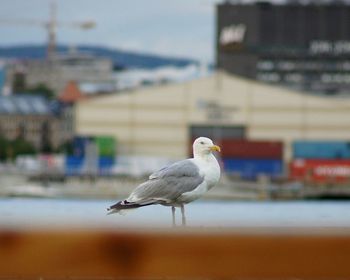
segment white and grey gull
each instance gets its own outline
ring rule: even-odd
[[[150,175],[148,180],[135,188],[127,199],[118,202],[108,208],[109,214],[118,213],[122,211],[133,209],[150,205],[154,205],[158,204],[166,206],[171,206],[173,227],[175,225],[175,207],[180,207],[182,215],[182,225],[186,225],[185,209],[184,205],[193,201],[199,198],[218,183],[220,176],[220,166],[212,151],[220,151],[220,147],[214,144],[211,139],[204,137],[198,137],[193,144],[193,158],[186,159],[176,162],[169,166],[165,167]]]

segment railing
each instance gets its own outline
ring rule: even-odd
[[[18,231],[1,231],[0,236],[0,279],[148,279],[203,279],[292,279],[350,279],[350,230],[322,229],[303,230],[299,229],[269,230],[258,229],[240,230],[216,230],[192,229],[180,230],[176,229],[169,231],[110,231]]]

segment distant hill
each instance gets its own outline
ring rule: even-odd
[[[115,68],[139,68],[152,69],[163,66],[171,66],[182,67],[191,64],[197,64],[198,62],[194,60],[188,59],[168,57],[134,52],[115,49],[97,46],[90,46],[82,45],[77,47],[78,51],[86,52],[97,56],[110,58],[113,62]],[[0,58],[36,59],[41,59],[45,57],[46,51],[46,46],[30,45],[15,45],[17,46],[0,47]],[[57,52],[62,53],[67,52],[69,48],[63,45],[57,46]]]

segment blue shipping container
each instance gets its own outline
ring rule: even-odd
[[[6,73],[4,68],[0,68],[0,93],[2,93],[4,85],[5,85]]]
[[[115,158],[113,157],[108,157],[106,156],[102,157],[103,156],[99,157],[98,165],[99,169],[99,174],[102,175],[107,175],[111,173],[111,170],[114,165],[115,161]]]
[[[293,158],[310,159],[350,159],[350,142],[332,141],[297,141],[293,143]]]
[[[76,175],[80,175],[81,173],[84,161],[84,158],[80,157],[70,156],[66,156],[65,161],[65,174],[68,176]]]
[[[109,168],[113,167],[115,161],[114,157],[99,157],[99,162],[98,164],[99,168]]]
[[[84,157],[70,156],[66,156],[65,161],[65,173],[67,176],[82,175],[85,166],[86,169],[86,158]],[[98,160],[98,171],[100,175],[108,175],[111,171],[112,167],[113,167],[115,162],[115,158],[113,157],[99,157]]]
[[[260,175],[266,175],[273,178],[281,176],[283,173],[283,161],[274,159],[238,159],[227,158],[223,160],[224,168],[225,172],[230,173],[235,173],[239,174],[241,178],[246,179],[256,179]]]
[[[84,157],[86,152],[86,148],[87,144],[93,140],[92,137],[86,136],[78,136],[73,139],[73,156],[78,157]]]

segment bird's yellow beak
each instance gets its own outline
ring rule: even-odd
[[[215,145],[213,145],[210,149],[211,151],[215,151],[220,152],[221,150],[221,148],[219,146]]]

